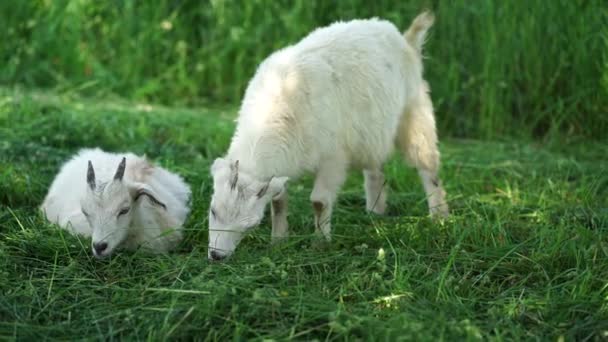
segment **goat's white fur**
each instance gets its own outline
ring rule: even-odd
[[[92,251],[97,256],[108,256],[117,246],[132,250],[140,246],[157,253],[165,252],[175,247],[182,238],[181,228],[189,212],[190,187],[179,176],[149,162],[145,158],[129,153],[118,154],[105,152],[98,149],[82,149],[72,159],[65,163],[53,182],[41,207],[48,220],[73,233],[92,237]],[[87,171],[89,160],[93,166],[95,177],[95,189],[91,189],[87,182]],[[120,181],[113,178],[123,157],[127,160],[124,175]],[[107,248],[101,253],[96,253],[94,246],[99,243],[107,243]],[[119,211],[130,208],[128,212],[118,216]],[[145,190],[147,195],[137,195]]]
[[[260,222],[266,204],[272,200],[273,240],[287,236],[285,177],[294,178],[308,172],[317,174],[310,198],[314,205],[316,232],[329,240],[332,206],[350,168],[364,169],[367,210],[382,214],[387,206],[382,167],[396,145],[409,163],[418,169],[433,216],[445,216],[448,212],[444,191],[438,179],[439,159],[435,121],[428,86],[423,78],[422,46],[435,17],[429,13],[423,13],[416,18],[408,30],[402,35],[391,22],[376,19],[339,22],[314,31],[298,43],[276,52],[263,61],[248,86],[239,113],[236,130],[226,156],[216,160],[212,168],[214,191],[211,205],[209,250],[223,257],[232,253],[245,231]],[[254,194],[271,179],[276,183],[271,194],[256,199]],[[237,184],[234,188],[227,186],[236,174]],[[233,172],[238,160],[238,173]]]

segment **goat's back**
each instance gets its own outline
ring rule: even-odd
[[[377,166],[384,162],[393,149],[398,124],[408,101],[415,95],[422,83],[422,66],[419,55],[394,25],[389,22],[375,19],[340,22],[315,30],[297,44],[275,52],[262,63],[248,87],[241,109],[237,128],[236,141],[242,137],[255,141],[270,141],[265,151],[253,151],[270,156],[284,165],[294,164],[293,170],[302,169],[313,170],[322,158],[331,158],[333,153],[345,154],[351,165],[361,167]],[[271,147],[278,141],[288,146]]]

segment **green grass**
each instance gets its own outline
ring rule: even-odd
[[[192,339],[407,340],[559,340],[600,340],[608,338],[608,142],[608,8],[603,0],[468,1],[316,0],[108,1],[39,0],[35,1],[0,1],[1,64],[0,69],[0,340],[81,339],[133,340]],[[258,63],[274,50],[295,42],[314,28],[341,19],[380,16],[404,29],[423,8],[431,8],[438,18],[425,49],[425,74],[431,84],[442,141],[442,174],[452,210],[452,218],[438,225],[428,218],[424,195],[416,174],[395,157],[386,167],[390,195],[388,216],[365,214],[361,174],[352,174],[342,192],[333,219],[334,242],[322,249],[314,248],[309,178],[291,182],[289,215],[292,237],[284,244],[271,246],[268,220],[242,242],[235,256],[225,263],[207,262],[207,207],[211,193],[210,162],[226,150],[233,130],[235,107]],[[92,258],[89,240],[72,236],[44,221],[37,209],[61,163],[81,147],[94,147],[145,154],[162,165],[183,175],[193,188],[193,211],[186,224],[186,238],[175,252],[160,257],[139,252],[118,254],[106,261]]]
[[[517,0],[503,1],[481,0],[420,0],[406,1],[384,0],[296,0],[227,0],[87,1],[63,0],[11,1],[0,1],[0,61],[0,84],[53,88],[102,97],[108,94],[117,94],[138,100],[169,104],[199,104],[207,100],[237,102],[259,63],[273,51],[297,41],[313,29],[335,21],[376,16],[390,20],[404,30],[422,9],[431,8],[438,18],[425,48],[426,75],[431,85],[442,131],[458,137],[497,138],[514,135],[525,137],[583,136],[601,138],[608,129],[608,9],[605,0]]]
[[[283,245],[270,246],[270,228],[267,221],[243,241],[235,256],[226,263],[208,263],[206,213],[211,190],[208,168],[212,160],[226,150],[233,127],[233,107],[167,108],[117,100],[99,102],[72,96],[0,88],[0,339],[38,340],[45,339],[212,339],[279,339],[322,340],[369,339],[460,340],[464,339],[527,340],[601,340],[608,336],[608,144],[598,142],[561,140],[554,143],[444,139],[441,146],[443,160],[442,175],[454,215],[442,225],[428,220],[423,191],[416,175],[396,158],[385,167],[391,191],[388,216],[366,214],[360,174],[352,174],[341,194],[334,217],[334,242],[322,249],[311,248],[313,223],[309,202],[310,179],[290,183],[290,223],[293,236]],[[63,160],[84,145],[145,153],[158,163],[185,176],[193,191],[193,212],[187,222],[186,238],[175,253],[159,256],[122,252],[105,261],[92,258],[88,240],[71,236],[44,221],[36,209]]]

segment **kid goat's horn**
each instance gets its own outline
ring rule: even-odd
[[[88,163],[87,176],[87,182],[91,190],[95,190],[96,185],[95,184],[95,175],[93,167],[91,162],[89,159]]]
[[[123,157],[119,165],[115,175],[114,178],[116,180],[122,181],[124,175],[126,162],[126,158],[124,157]]]

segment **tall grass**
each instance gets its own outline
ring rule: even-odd
[[[404,30],[416,14],[424,8],[432,8],[439,18],[426,47],[426,73],[432,87],[442,135],[492,138],[508,135],[543,137],[554,133],[599,138],[608,130],[608,82],[602,82],[608,75],[608,48],[606,3],[601,0],[468,1],[464,0],[442,1],[343,0],[291,1],[259,0],[237,1],[222,0],[200,1],[159,0],[154,2],[45,0],[41,1],[0,1],[1,34],[0,56],[4,62],[0,70],[0,84],[48,87],[97,95],[111,93],[146,101],[175,104],[191,104],[206,100],[237,102],[259,62],[274,50],[296,41],[316,27],[338,20],[375,16],[387,18]]]

